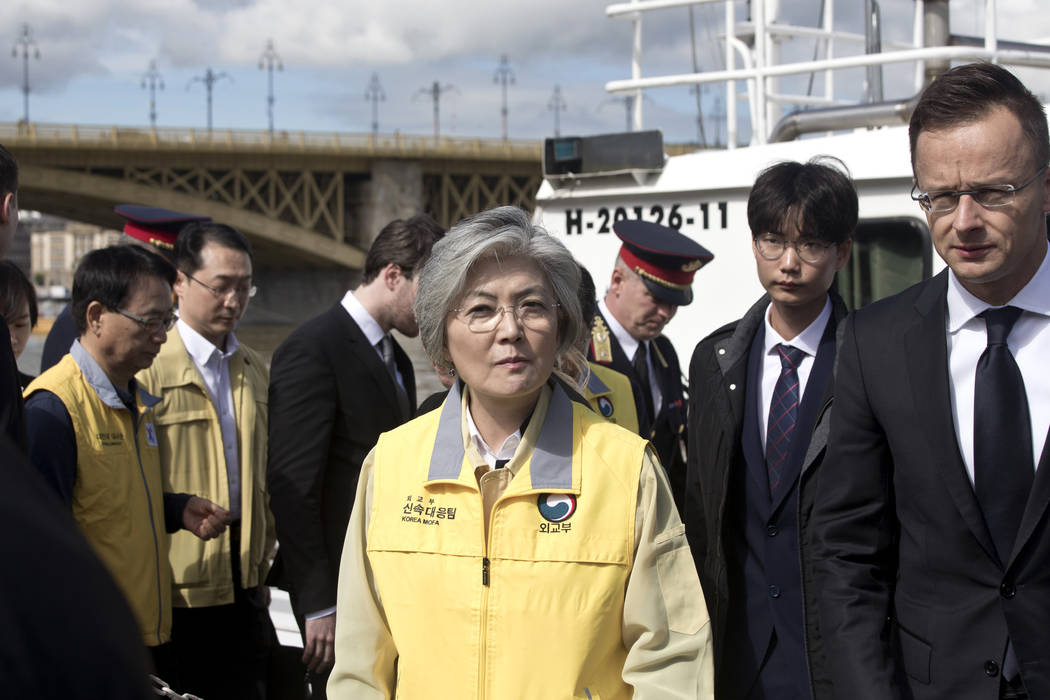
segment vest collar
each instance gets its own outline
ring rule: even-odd
[[[120,399],[111,381],[94,358],[90,354],[76,339],[70,350],[70,354],[78,366],[85,380],[96,393],[101,401],[110,408],[126,411],[126,407]],[[131,383],[132,388],[137,390],[139,402],[144,409],[150,409],[162,400],[146,391],[132,378]]]
[[[610,391],[609,387],[592,371],[588,376],[587,385],[587,389],[593,397],[609,393]]]
[[[557,383],[543,391],[549,392],[549,402],[542,417],[544,398],[542,394],[519,449],[535,441],[528,467],[532,491],[577,491],[579,487],[573,473],[573,410],[571,401]],[[463,423],[463,395],[460,382],[456,382],[450,391],[442,407],[430,463],[427,481],[459,481],[463,469],[465,450]],[[475,479],[472,473],[467,475],[472,485]]]

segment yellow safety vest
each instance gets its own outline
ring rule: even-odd
[[[226,507],[230,501],[225,460],[219,418],[207,389],[177,330],[170,333],[153,365],[136,376],[143,387],[163,400],[154,408],[165,489],[172,492],[196,494]],[[252,350],[241,345],[228,364],[236,419],[241,481],[241,580],[235,584],[249,589],[264,584],[275,537],[266,484],[267,389],[269,376],[264,361]],[[173,534],[169,557],[174,579],[174,606],[196,607],[232,604],[234,599],[229,531],[205,542],[186,530]]]
[[[72,513],[86,537],[125,595],[138,621],[146,646],[155,646],[170,640],[171,614],[171,574],[167,558],[168,536],[165,527],[160,467],[152,412],[140,402],[137,429],[128,410],[108,406],[89,383],[71,354],[66,354],[62,360],[31,383],[26,390],[26,398],[40,390],[50,391],[62,401],[70,415],[76,437],[77,469],[73,492]]]
[[[455,386],[441,408],[381,437],[376,448],[367,552],[397,653],[397,698],[402,699],[573,698],[607,700],[629,699],[633,691],[621,678],[626,655],[621,629],[626,585],[633,562],[636,503],[645,441],[577,406],[556,386],[545,414],[539,404],[532,421],[543,421],[532,454],[515,454],[516,476],[492,510],[487,543],[484,539],[482,500],[472,466],[464,455],[460,392]]]
[[[637,434],[639,430],[637,411],[630,379],[625,375],[611,368],[589,361],[590,375],[586,384],[583,388],[583,394],[593,409],[611,422]]]

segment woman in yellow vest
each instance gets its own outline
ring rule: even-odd
[[[577,342],[586,331],[576,295],[580,272],[564,245],[531,224],[522,210],[504,206],[463,221],[437,243],[421,274],[415,309],[425,350],[433,361],[459,377],[441,408],[383,435],[363,465],[340,567],[334,666],[328,687],[329,698],[398,700],[713,698],[709,614],[665,474],[645,441],[570,400],[550,377],[555,367],[577,376],[584,361]]]

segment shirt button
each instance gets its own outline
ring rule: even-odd
[[[999,673],[999,665],[993,660],[987,660],[984,665],[984,670],[987,676],[992,677],[996,677]]]
[[[778,535],[779,531],[777,526],[772,524],[767,526],[767,535],[770,537],[774,537]]]
[[[774,585],[770,585],[768,588],[768,592],[770,597],[776,599],[781,596],[781,592],[778,586]]]
[[[1000,587],[1000,593],[1003,598],[1007,599],[1011,599],[1015,597],[1016,591],[1015,585],[1009,582],[1003,582]]]

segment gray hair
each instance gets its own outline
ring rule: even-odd
[[[463,220],[451,228],[445,237],[435,243],[430,257],[422,269],[414,308],[424,349],[432,362],[439,367],[448,368],[446,318],[462,294],[467,277],[472,268],[482,260],[521,257],[531,260],[538,265],[551,285],[558,308],[558,346],[556,350],[557,366],[571,376],[578,376],[586,370],[586,359],[578,347],[587,330],[580,308],[577,291],[580,283],[579,269],[569,250],[541,227],[533,225],[524,211],[516,207],[506,206],[492,209]]]

